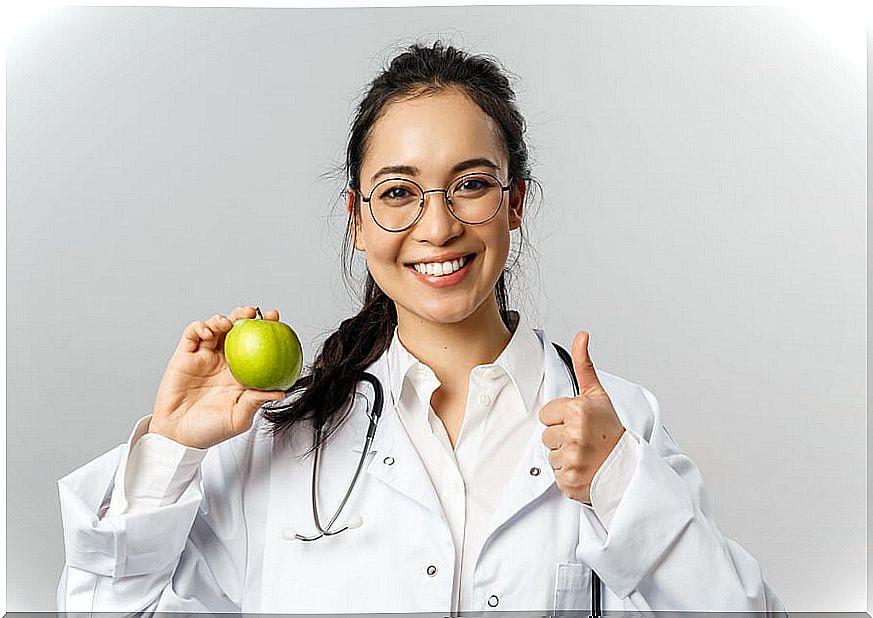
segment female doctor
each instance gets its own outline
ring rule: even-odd
[[[314,363],[289,393],[247,390],[232,379],[223,356],[223,339],[236,319],[256,316],[252,305],[188,324],[167,366],[151,414],[138,422],[128,441],[59,480],[66,555],[57,598],[59,611],[158,611],[300,613],[590,609],[593,601],[605,610],[784,610],[753,557],[716,528],[698,470],[667,433],[654,395],[641,386],[594,368],[586,330],[576,334],[567,366],[547,336],[506,304],[510,231],[520,228],[530,173],[522,119],[508,80],[494,62],[439,43],[405,49],[371,85],[354,119],[347,150],[349,224],[346,239],[365,255],[368,272],[363,308],[327,339]],[[275,309],[263,317],[280,319]]]

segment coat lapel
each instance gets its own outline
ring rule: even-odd
[[[442,514],[442,508],[430,478],[418,454],[401,423],[388,391],[387,358],[386,352],[367,370],[377,378],[383,389],[383,408],[370,449],[371,459],[365,466],[366,473],[372,476],[431,511]],[[369,421],[367,413],[375,397],[368,382],[359,381],[355,408],[351,413],[353,440],[351,450],[359,455],[364,447]]]
[[[523,453],[511,476],[498,507],[493,515],[490,529],[492,534],[508,522],[525,507],[548,491],[555,483],[554,471],[548,461],[548,448],[542,443],[542,433],[546,426],[538,421]],[[534,329],[544,345],[544,361],[545,365],[543,390],[545,403],[562,396],[572,396],[573,390],[569,375],[564,364],[550,342],[539,329]],[[539,409],[530,412],[538,415]]]
[[[387,352],[368,368],[385,390],[383,411],[370,449],[371,457],[365,468],[367,473],[431,511],[442,514],[442,507],[428,473],[402,425],[388,393]],[[500,504],[493,515],[490,529],[492,534],[508,522],[525,507],[548,491],[555,483],[554,472],[548,460],[548,451],[541,438],[545,426],[538,421],[504,491]],[[542,330],[534,329],[544,346],[544,402],[573,394],[572,380],[564,363]],[[374,397],[368,382],[360,381],[357,388],[358,395],[349,420],[353,437],[350,443],[351,450],[359,455],[362,451],[369,422],[367,413]],[[534,415],[540,410],[531,410]]]

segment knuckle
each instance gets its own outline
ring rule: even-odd
[[[575,468],[571,467],[563,470],[564,474],[564,480],[566,484],[574,487],[580,484],[581,479],[581,475],[579,471]]]
[[[564,447],[567,453],[567,456],[574,460],[578,460],[581,454],[582,450],[580,443],[575,439],[569,439],[564,443]]]

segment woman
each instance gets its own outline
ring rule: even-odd
[[[520,228],[530,173],[522,119],[508,81],[493,62],[439,44],[411,47],[374,80],[354,120],[347,151],[349,239],[366,257],[368,272],[364,307],[328,338],[310,370],[289,393],[246,390],[231,377],[223,356],[223,339],[236,319],[256,316],[251,305],[188,325],[160,383],[153,413],[139,421],[129,441],[60,480],[67,560],[58,590],[58,608],[65,611],[356,612],[588,609],[592,586],[601,592],[602,609],[763,611],[783,609],[753,557],[720,533],[710,516],[699,471],[664,430],[656,398],[643,387],[595,370],[588,353],[588,333],[582,330],[573,341],[570,372],[545,334],[507,307],[505,278],[511,231]],[[367,441],[374,391],[361,377],[366,370],[384,387],[384,407],[372,442]]]

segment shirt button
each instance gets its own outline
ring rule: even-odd
[[[394,464],[395,461],[393,457],[389,456],[386,456],[383,460],[384,464],[389,466]]]
[[[491,607],[496,607],[499,603],[499,598],[495,595],[491,595],[488,599],[487,604]]]
[[[433,575],[434,577],[437,572],[437,567],[433,565],[429,565],[426,570],[427,574],[428,575],[432,577]]]
[[[531,476],[538,476],[540,473],[540,469],[537,467],[534,467],[530,468],[529,472]]]
[[[488,406],[491,402],[491,398],[488,394],[484,393],[481,393],[478,398],[480,405],[484,406]]]

